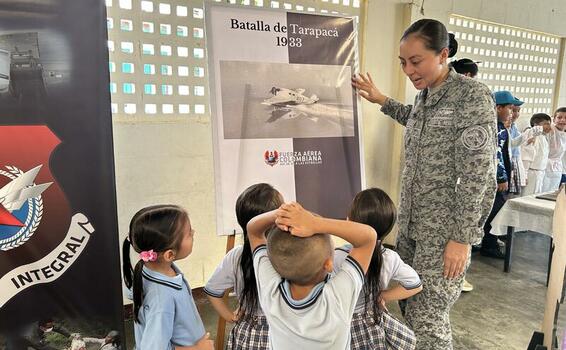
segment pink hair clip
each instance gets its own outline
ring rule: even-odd
[[[157,260],[158,254],[152,250],[148,250],[150,251],[142,251],[140,254],[140,259],[144,261],[145,262],[153,262]]]

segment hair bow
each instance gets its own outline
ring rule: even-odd
[[[140,259],[144,261],[145,262],[153,262],[157,260],[158,254],[152,250],[148,250],[150,251],[142,251],[140,254]]]

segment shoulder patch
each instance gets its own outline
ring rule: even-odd
[[[475,125],[465,129],[462,134],[461,139],[464,146],[467,149],[474,151],[482,149],[486,147],[489,141],[489,132],[484,126]]]

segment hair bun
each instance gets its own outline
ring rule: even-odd
[[[458,50],[458,43],[456,39],[455,40],[455,36],[453,33],[449,33],[449,46],[448,44],[449,52],[449,56],[450,58],[455,56]]]

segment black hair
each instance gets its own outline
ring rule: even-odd
[[[552,119],[548,114],[542,113],[536,113],[531,117],[530,122],[531,127],[533,127],[545,121],[551,122],[553,120]],[[565,111],[566,113],[566,108]]]
[[[243,230],[244,243],[242,253],[239,264],[243,275],[243,289],[239,298],[239,319],[246,320],[251,320],[259,306],[258,299],[257,284],[254,272],[252,253],[247,232],[247,223],[254,217],[261,214],[279,208],[283,203],[283,199],[279,192],[272,186],[266,183],[259,183],[249,187],[241,193],[236,202],[235,210],[236,210],[237,221]]]
[[[553,117],[557,117],[555,116],[559,113],[566,113],[566,107],[561,107],[559,108],[554,112]]]
[[[378,241],[374,249],[368,269],[364,286],[365,309],[367,313],[369,306],[373,314],[374,322],[378,323],[381,315],[380,303],[376,302],[380,299],[381,291],[380,280],[383,261],[382,250],[382,241],[391,231],[396,221],[397,211],[395,205],[386,192],[378,188],[371,188],[360,192],[356,195],[351,205],[348,216],[350,220],[371,226],[377,232]]]
[[[189,220],[187,212],[181,207],[174,205],[157,205],[144,208],[138,211],[132,218],[130,223],[128,236],[123,243],[123,271],[125,283],[128,288],[133,290],[134,316],[135,322],[139,323],[139,311],[140,307],[143,303],[143,286],[142,271],[144,265],[144,261],[140,259],[133,269],[130,260],[130,245],[138,253],[152,250],[157,253],[172,249],[178,249],[183,239],[182,231],[185,225]]]
[[[415,36],[423,40],[426,48],[433,51],[437,54],[440,54],[443,49],[447,48],[449,52],[448,57],[452,57],[455,56],[458,50],[458,43],[453,34],[448,32],[444,24],[436,20],[430,19],[422,19],[415,22],[407,29],[405,31],[400,41],[407,39],[410,36]]]
[[[450,67],[454,68],[455,71],[460,74],[464,75],[469,74],[472,78],[476,76],[479,72],[479,68],[477,64],[472,60],[467,58],[463,58],[461,59],[452,61],[450,64]]]

